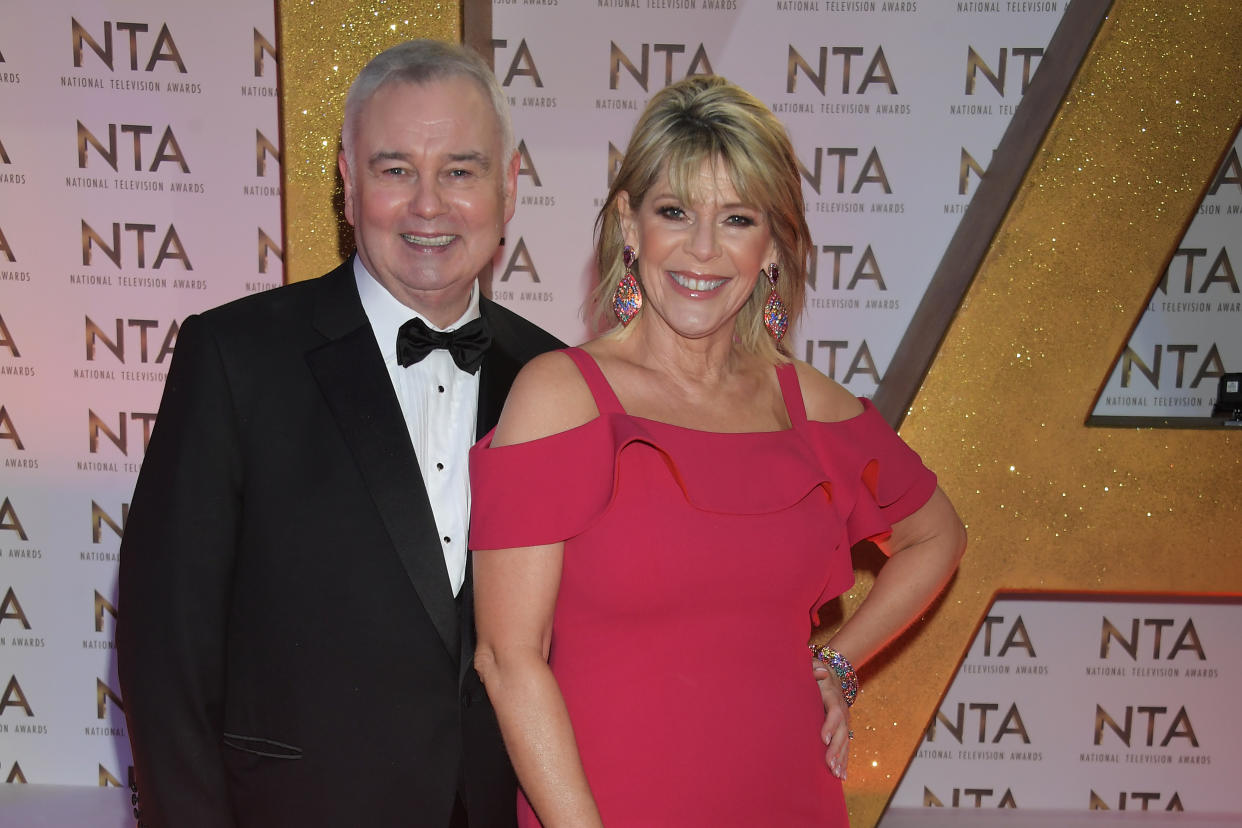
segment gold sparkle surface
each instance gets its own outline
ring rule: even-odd
[[[413,38],[426,37],[460,43],[461,19],[459,2],[360,0],[278,0],[282,105],[281,120],[283,137],[284,239],[283,258],[286,282],[316,277],[338,265],[343,259],[342,239],[352,239],[352,232],[341,216],[342,189],[336,167],[345,95],[352,80],[368,61],[385,48]]]
[[[902,427],[902,435],[936,472],[969,529],[970,546],[958,575],[937,609],[885,662],[865,667],[846,790],[854,826],[875,826],[997,590],[1206,593],[1242,592],[1242,500],[1242,434],[1226,431],[1086,427],[1084,421],[1196,207],[1242,115],[1242,18],[1233,2],[1166,3],[1161,0],[1116,0],[1006,216]],[[845,604],[850,612],[872,580],[861,578]]]

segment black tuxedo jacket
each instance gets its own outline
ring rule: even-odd
[[[117,642],[120,676],[144,824],[155,826],[446,826],[459,788],[474,826],[508,826],[514,823],[514,782],[490,705],[471,663],[474,642],[469,579],[457,601],[452,594],[435,524],[399,404],[357,293],[350,261],[323,277],[243,299],[184,320],[121,545]],[[511,312],[482,300],[495,339],[481,366],[478,435],[493,427],[514,376],[525,361],[562,343]]]

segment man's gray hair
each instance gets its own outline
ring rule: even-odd
[[[415,39],[389,48],[368,62],[351,85],[346,97],[342,135],[342,145],[348,164],[353,164],[352,148],[359,115],[364,106],[380,88],[391,82],[402,82],[420,84],[456,77],[473,79],[490,100],[500,129],[504,163],[508,161],[516,147],[506,96],[490,67],[477,53],[463,46],[433,39]]]

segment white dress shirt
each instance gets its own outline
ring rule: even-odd
[[[356,255],[353,267],[359,294],[401,407],[431,505],[453,594],[459,593],[465,577],[470,492],[467,455],[475,439],[480,372],[472,374],[459,369],[446,349],[434,349],[423,360],[403,368],[397,363],[396,342],[399,327],[412,318],[419,317],[434,331],[451,331],[480,316],[478,284],[474,286],[466,312],[448,328],[440,328],[399,301],[369,273]]]

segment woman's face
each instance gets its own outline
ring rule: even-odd
[[[722,163],[705,163],[688,188],[693,197],[689,204],[676,197],[664,172],[637,209],[632,209],[627,192],[619,194],[618,205],[624,238],[638,253],[638,273],[643,292],[644,316],[651,315],[649,323],[665,325],[684,338],[699,339],[715,335],[731,337],[736,317],[751,295],[761,270],[775,259],[776,250],[766,215],[761,210],[740,200]]]

